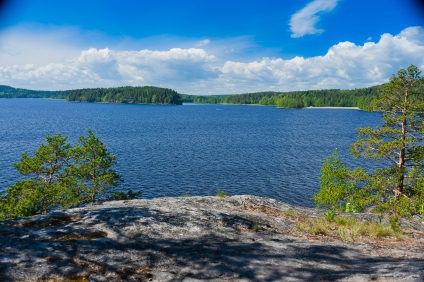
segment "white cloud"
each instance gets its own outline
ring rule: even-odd
[[[323,32],[324,30],[316,28],[316,25],[320,19],[319,14],[324,12],[328,12],[334,9],[337,5],[338,0],[315,0],[311,2],[302,9],[296,13],[292,15],[289,23],[290,27],[290,31],[292,32],[291,37],[294,38],[302,37],[308,34],[318,34]]]
[[[398,35],[383,34],[378,43],[368,42],[361,46],[350,42],[341,42],[331,47],[325,55],[310,58],[296,57],[289,60],[264,58],[260,61],[245,63],[227,61],[221,69],[225,79],[239,82],[239,87],[243,86],[248,89],[248,84],[243,81],[255,81],[256,87],[262,86],[264,91],[269,84],[282,91],[301,89],[345,88],[357,88],[380,84],[388,81],[392,74],[402,67],[406,67],[410,64],[416,64],[420,69],[424,69],[424,30],[420,27],[411,27],[403,31]]]
[[[158,86],[179,83],[188,83],[217,76],[210,64],[216,60],[214,56],[208,54],[202,49],[191,48],[187,49],[174,48],[167,51],[144,50],[136,51],[122,51],[91,48],[82,52],[77,58],[61,63],[50,63],[43,66],[29,65],[15,65],[7,67],[0,67],[0,84],[23,85],[38,86],[35,88],[66,89],[84,87],[123,86],[124,85],[142,85],[146,84]]]
[[[383,34],[377,42],[369,41],[362,45],[357,45],[351,42],[341,42],[331,47],[325,55],[310,58],[296,57],[290,59],[274,58],[265,58],[253,60],[230,59],[224,48],[208,48],[216,42],[215,40],[203,48],[198,47],[186,48],[171,48],[164,50],[143,49],[139,50],[119,50],[115,48],[84,48],[75,55],[68,55],[64,58],[58,57],[25,62],[19,60],[15,63],[0,61],[0,84],[32,89],[70,89],[90,87],[106,87],[132,85],[150,85],[171,88],[181,93],[196,94],[225,94],[264,91],[282,91],[337,88],[343,89],[364,87],[384,83],[401,68],[414,64],[424,71],[424,29],[420,27],[411,27],[402,31],[397,35]],[[60,54],[62,45],[54,44],[46,48]],[[23,53],[22,56],[28,56],[33,53]],[[192,41],[194,47],[196,41]]]

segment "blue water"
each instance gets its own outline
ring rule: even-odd
[[[217,190],[223,190],[228,194],[250,194],[269,197],[289,203],[305,206],[312,206],[310,199],[319,187],[320,169],[324,158],[329,156],[336,147],[343,158],[348,162],[349,145],[356,139],[356,127],[373,126],[382,123],[380,114],[354,110],[314,109],[279,109],[272,107],[217,105],[198,105],[168,106],[70,103],[60,100],[30,99],[0,99],[0,192],[20,178],[12,164],[18,162],[22,151],[34,152],[45,139],[45,135],[59,133],[69,136],[69,141],[74,144],[80,135],[86,135],[89,127],[105,143],[111,152],[118,155],[116,170],[123,175],[124,182],[119,189],[142,190],[144,198],[191,195],[215,195]]]

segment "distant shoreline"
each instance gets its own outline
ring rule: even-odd
[[[306,107],[303,109],[338,109],[355,110],[360,110],[360,108],[358,107],[315,107],[309,106],[311,107]]]
[[[187,102],[183,102],[183,105],[221,105],[240,106],[267,106],[279,108],[278,106],[272,105],[250,104],[240,104],[220,103],[216,103],[218,104],[212,103],[203,103]],[[307,107],[299,108],[300,109],[336,109],[355,110],[360,110],[360,108],[358,107],[336,107],[328,106],[318,107],[311,106]],[[280,108],[281,109],[293,109],[291,108]]]

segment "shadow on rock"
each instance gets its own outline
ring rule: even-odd
[[[55,215],[68,220],[56,221],[43,216],[11,222],[0,223],[1,242],[0,275],[2,281],[57,279],[90,279],[94,281],[173,281],[188,278],[207,280],[267,281],[286,280],[307,280],[372,279],[419,280],[424,278],[424,259],[377,257],[361,253],[357,249],[337,244],[309,242],[288,236],[271,228],[270,219],[261,220],[258,216],[235,210],[214,209],[212,204],[199,206],[184,200],[172,205],[164,200],[158,203],[146,201],[126,206],[125,202],[107,206],[82,208],[68,211],[66,215]],[[41,222],[55,222],[55,224],[34,224],[37,220]]]

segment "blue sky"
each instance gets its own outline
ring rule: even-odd
[[[228,94],[261,91],[282,91],[337,88],[346,89],[365,87],[386,82],[399,68],[414,64],[424,70],[424,5],[418,0],[282,0],[241,1],[235,0],[128,1],[87,1],[13,0],[0,5],[0,83],[21,88],[54,90],[93,87],[108,87],[128,85],[150,85],[171,88],[181,93],[196,94]]]

